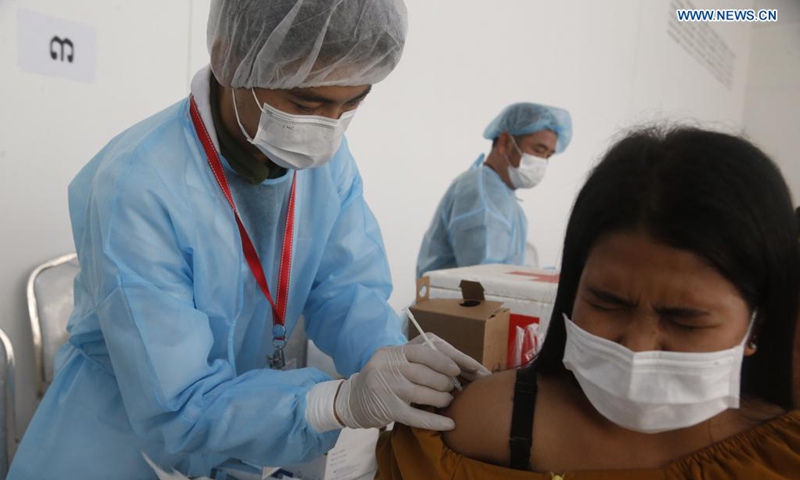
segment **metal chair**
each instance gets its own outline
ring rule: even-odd
[[[36,367],[38,395],[41,400],[54,377],[54,357],[60,346],[68,340],[67,324],[74,307],[73,292],[73,281],[80,268],[76,254],[72,253],[47,262],[36,268],[29,277],[27,288],[27,295]]]
[[[0,480],[5,479],[16,448],[15,413],[15,365],[13,348],[10,341],[4,332],[0,329],[0,367],[0,404],[0,432],[4,432],[0,445]]]
[[[535,268],[539,268],[539,260],[538,251],[535,245],[530,242],[526,242],[526,258],[525,262],[526,266],[529,266]]]

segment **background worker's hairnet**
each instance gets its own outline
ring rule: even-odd
[[[407,29],[407,13],[403,0],[212,0],[207,39],[213,73],[222,86],[233,88],[254,88],[285,89],[320,86],[351,86],[373,84],[383,80],[399,62],[404,45]]]
[[[531,134],[543,130],[550,130],[557,134],[557,143],[555,152],[560,153],[567,148],[572,136],[572,125],[570,113],[564,109],[531,103],[516,103],[507,107],[489,124],[484,132],[484,139],[495,140],[501,133],[506,132],[513,136],[519,136]]]

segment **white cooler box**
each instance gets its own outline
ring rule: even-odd
[[[498,265],[483,265],[426,272],[430,285],[430,298],[461,298],[460,281],[465,280],[478,281],[483,287],[486,300],[501,301],[511,312],[507,361],[506,368],[513,368],[528,363],[540,348],[550,320],[556,295],[559,273],[552,271],[519,266]]]

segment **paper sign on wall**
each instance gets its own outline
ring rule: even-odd
[[[94,27],[18,8],[17,17],[17,47],[18,63],[22,70],[27,72],[60,77],[93,84],[96,80],[96,31]]]

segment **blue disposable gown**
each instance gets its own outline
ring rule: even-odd
[[[70,211],[81,270],[75,282],[76,307],[69,324],[70,340],[59,353],[57,376],[35,414],[12,466],[9,479],[80,478],[154,478],[141,455],[142,451],[163,467],[174,467],[189,475],[208,475],[213,467],[231,457],[262,465],[285,465],[320,455],[334,445],[339,431],[320,434],[305,421],[305,394],[316,384],[331,378],[312,368],[282,372],[263,368],[272,348],[270,306],[258,287],[245,260],[233,214],[214,179],[189,116],[189,101],[185,100],[126,131],[109,143],[76,177],[69,188]],[[345,141],[334,158],[322,168],[298,172],[294,256],[286,326],[290,333],[303,313],[309,338],[334,359],[338,371],[347,376],[361,369],[378,347],[405,343],[397,316],[386,302],[391,292],[390,274],[378,225],[362,197],[362,181]],[[283,177],[257,186],[266,191],[264,206],[279,221],[245,217],[262,260],[270,287],[274,293],[292,171]],[[237,174],[223,160],[229,179]]]
[[[527,220],[514,192],[495,171],[482,164],[485,157],[481,156],[469,170],[455,179],[440,202],[431,224],[424,237],[417,261],[417,278],[429,271],[482,264],[524,264],[527,235]]]

